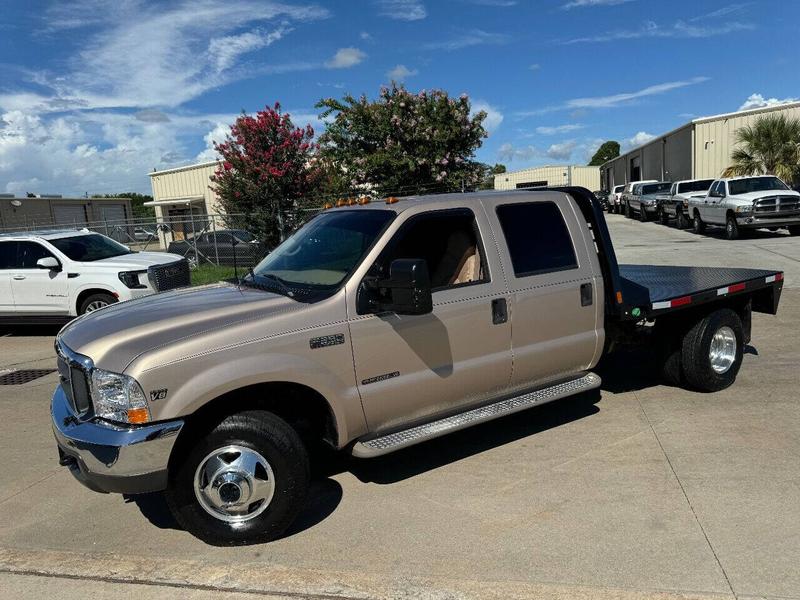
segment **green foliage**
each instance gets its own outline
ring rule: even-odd
[[[603,143],[597,150],[588,164],[590,166],[599,166],[610,160],[614,159],[620,155],[620,144],[615,141],[611,140]]]
[[[92,195],[92,198],[129,198],[131,201],[131,206],[133,214],[133,218],[138,219],[155,219],[155,211],[153,207],[142,206],[144,202],[148,202],[153,200],[153,196],[131,192],[126,193],[112,194],[101,194]]]
[[[218,266],[205,263],[192,270],[190,274],[191,278],[191,285],[195,286],[218,282],[224,280],[234,278],[234,271],[233,267],[223,266]],[[244,273],[245,269],[240,269],[240,276]]]
[[[229,214],[242,213],[247,215],[247,228],[270,247],[276,246],[297,223],[297,204],[316,186],[316,171],[311,165],[314,132],[309,124],[304,128],[296,128],[288,114],[282,112],[277,102],[273,108],[268,107],[252,116],[243,113],[232,126],[223,143],[215,144],[215,148],[222,158],[220,165],[211,178],[212,186],[225,212]]]
[[[321,119],[332,118],[320,139],[320,158],[345,177],[342,183],[351,189],[367,188],[380,195],[394,195],[452,191],[473,188],[480,183],[484,175],[482,164],[473,160],[475,150],[480,147],[487,134],[482,124],[487,114],[481,111],[471,116],[470,101],[465,94],[454,100],[446,92],[437,90],[412,93],[393,82],[389,88],[382,88],[378,99],[370,102],[364,94],[359,99],[347,93],[341,100],[330,98],[321,100],[316,106],[322,110]]]
[[[757,119],[753,124],[740,128],[736,133],[736,147],[731,155],[732,163],[724,172],[724,176],[742,176],[764,174],[776,175],[785,181],[790,183],[800,178],[800,120],[787,118],[784,114],[768,114]]]
[[[495,176],[507,172],[507,167],[503,164],[497,163],[493,166],[486,164],[482,165],[484,172],[483,178],[477,189],[486,190],[494,189],[494,184]]]

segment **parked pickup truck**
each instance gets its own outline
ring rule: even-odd
[[[609,195],[608,212],[613,214],[617,214],[621,213],[622,200],[622,196],[625,190],[626,186],[624,185],[618,185],[613,187]]]
[[[776,314],[784,278],[778,270],[618,265],[602,211],[589,190],[569,187],[539,191],[521,190],[389,199],[322,211],[272,252],[239,284],[219,283],[110,306],[74,321],[57,335],[56,346],[61,382],[52,399],[52,422],[62,464],[91,490],[132,494],[162,490],[179,525],[211,544],[232,545],[272,540],[283,533],[301,509],[309,486],[309,448],[321,441],[362,459],[389,453],[475,424],[600,387],[601,379],[591,370],[616,343],[639,339],[662,348],[663,372],[669,381],[708,393],[733,384],[750,337],[752,311]]]
[[[689,206],[693,219],[693,226],[695,233],[704,233],[707,224],[725,227],[725,235],[728,240],[736,240],[743,229],[767,228],[774,230],[786,227],[791,235],[800,235],[800,192],[792,190],[781,180],[774,176],[756,176],[719,179],[714,181],[705,197],[689,198]]]
[[[631,192],[626,198],[625,215],[630,218],[637,214],[640,221],[646,222],[657,213],[659,195],[669,190],[672,182],[647,182],[634,185]]]
[[[664,225],[668,225],[671,219],[675,219],[676,225],[680,230],[690,227],[691,219],[689,212],[689,199],[693,197],[698,198],[704,198],[714,179],[698,179],[696,180],[685,180],[672,183],[668,193],[657,196],[657,209],[659,221]]]

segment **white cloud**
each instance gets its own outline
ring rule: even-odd
[[[769,107],[799,101],[800,98],[792,98],[778,99],[773,97],[771,98],[765,98],[762,94],[752,93],[738,109],[739,110],[744,110]]]
[[[676,81],[657,84],[632,92],[624,92],[607,96],[601,96],[570,99],[561,104],[534,110],[520,111],[515,114],[520,117],[539,115],[564,110],[577,110],[603,108],[613,108],[626,105],[638,99],[661,94],[685,87],[702,83],[709,81],[708,77],[701,76],[685,80]]]
[[[480,29],[470,29],[448,39],[428,43],[424,47],[429,50],[439,50],[452,51],[474,46],[485,45],[498,45],[508,43],[511,39],[509,34],[488,32]]]
[[[391,80],[399,82],[403,82],[407,78],[418,74],[418,70],[414,69],[410,69],[404,65],[398,64],[393,68],[386,73],[386,76]]]
[[[363,62],[367,55],[362,51],[356,48],[350,47],[339,49],[330,60],[326,61],[325,66],[330,69],[349,68]]]
[[[705,14],[688,19],[693,22],[722,17],[741,12],[752,4],[752,2],[747,2],[745,3],[736,3],[725,6]]]
[[[487,132],[492,133],[497,130],[504,118],[503,114],[500,110],[483,100],[476,99],[472,101],[471,108],[471,114],[473,115],[483,110],[487,115],[483,122],[483,125]]]
[[[361,40],[368,41],[373,41],[373,37],[369,32],[363,31],[359,33],[359,37]]]
[[[466,0],[467,2],[472,4],[486,6],[502,8],[514,6],[518,4],[517,0]]]
[[[667,27],[663,27],[652,21],[647,21],[637,28],[610,31],[595,35],[567,39],[560,42],[566,45],[585,43],[593,43],[646,38],[706,38],[714,36],[726,35],[735,32],[754,29],[756,27],[752,23],[732,22],[722,23],[714,22],[705,26],[688,23],[684,21],[678,21]]]
[[[569,160],[573,152],[577,146],[577,142],[571,140],[551,145],[546,152],[546,156],[555,160],[564,161]]]
[[[540,64],[536,63],[534,63],[529,66],[529,70],[533,71],[537,71],[541,69],[541,68]]]
[[[243,68],[238,63],[243,56],[269,46],[288,33],[293,24],[327,18],[328,11],[317,6],[286,5],[269,0],[206,0],[200,3],[187,0],[157,6],[140,0],[110,3],[99,0],[80,0],[70,3],[57,3],[43,18],[51,31],[81,27],[83,19],[100,26],[87,34],[80,52],[66,58],[64,67],[57,76],[44,72],[37,74],[37,83],[50,91],[41,95],[36,103],[26,108],[39,111],[123,107],[176,107],[216,87],[260,73],[259,69]],[[305,68],[303,64],[266,67],[266,71]],[[0,106],[8,110],[15,97],[0,96]]]
[[[564,9],[578,8],[585,7],[606,6],[617,5],[632,1],[633,0],[572,0],[561,6]]]
[[[379,14],[397,20],[413,21],[427,18],[427,10],[424,4],[419,0],[377,0],[379,10]]]
[[[512,162],[516,160],[523,161],[528,161],[541,156],[541,151],[533,146],[516,147],[511,143],[508,142],[501,145],[498,150],[497,155],[498,160],[502,162]]]
[[[657,136],[651,134],[644,131],[638,131],[633,137],[623,140],[622,144],[621,144],[623,151],[627,151],[645,144],[653,139]]]
[[[552,126],[541,126],[536,128],[536,133],[543,135],[552,135],[571,132],[582,129],[586,126],[579,124],[564,124],[566,125]]]

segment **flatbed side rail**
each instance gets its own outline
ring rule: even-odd
[[[752,307],[753,311],[776,315],[783,284],[784,273],[776,271],[773,274],[733,283],[722,287],[694,292],[688,295],[661,300],[651,303],[649,307],[643,307],[643,317],[656,317],[664,315],[679,309],[689,308],[737,296],[752,296],[753,303]]]

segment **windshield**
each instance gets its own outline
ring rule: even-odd
[[[670,190],[671,186],[671,182],[665,182],[663,183],[654,184],[648,185],[643,185],[641,189],[641,194],[644,195],[666,192]]]
[[[614,193],[619,193],[623,191],[625,187],[624,185],[619,185],[621,186],[616,186],[614,189]]]
[[[255,238],[250,232],[243,230],[231,230],[231,233],[239,240],[243,242],[252,242]]]
[[[358,264],[384,228],[395,215],[394,211],[365,209],[326,213],[315,217],[280,245],[257,265],[254,270],[257,283],[265,283],[271,279],[288,288],[297,287],[322,291],[336,288]]]
[[[744,194],[744,193],[775,190],[787,190],[789,189],[778,177],[756,177],[752,178],[737,180],[731,180],[728,182],[729,192],[732,195]]]
[[[52,245],[73,261],[84,262],[90,262],[125,255],[133,253],[128,248],[109,238],[99,234],[91,234],[87,235],[80,235],[49,240]]]
[[[685,182],[678,184],[678,193],[698,192],[703,191],[707,191],[710,187],[714,180],[710,179],[705,180],[701,180]]]

